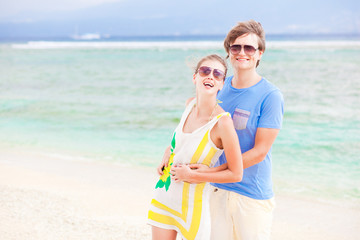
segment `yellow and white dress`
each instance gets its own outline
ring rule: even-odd
[[[211,139],[209,134],[212,128],[222,116],[231,114],[227,113],[219,114],[206,124],[191,133],[183,133],[183,127],[185,122],[196,102],[195,98],[185,110],[179,124],[175,130],[171,144],[171,153],[168,167],[164,169],[164,173],[160,178],[156,186],[154,196],[152,200],[148,214],[148,224],[165,229],[169,229],[176,230],[185,240],[209,240],[211,228],[210,224],[209,195],[210,192],[209,183],[192,184],[181,182],[172,182],[171,177],[169,172],[172,165],[195,163],[201,163],[213,167],[222,153],[223,149],[218,149]]]

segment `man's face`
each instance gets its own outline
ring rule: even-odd
[[[236,41],[234,41],[230,46],[237,45],[241,45],[241,51],[237,53],[233,54],[232,51],[229,51],[230,61],[232,65],[235,70],[242,70],[255,69],[257,61],[261,59],[263,52],[258,50],[258,37],[254,34],[247,34],[240,36],[234,40]],[[257,50],[254,52],[252,56],[248,51],[244,50],[244,45],[249,45],[246,47],[252,46],[252,47]]]

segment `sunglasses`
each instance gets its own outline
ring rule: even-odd
[[[222,71],[218,69],[214,69],[206,66],[203,66],[199,68],[197,72],[198,72],[201,77],[205,77],[211,74],[212,71],[214,78],[218,81],[223,81],[225,77],[225,73]]]
[[[236,55],[240,53],[243,46],[244,50],[244,53],[249,56],[250,56],[254,55],[257,50],[259,50],[259,48],[256,49],[256,48],[250,45],[233,45],[229,47],[231,54]]]

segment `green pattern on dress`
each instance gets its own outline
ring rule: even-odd
[[[175,146],[175,138],[176,132],[175,132],[172,139],[171,144],[171,154],[169,158],[168,167],[164,167],[163,170],[163,175],[162,175],[157,183],[155,188],[161,188],[165,187],[165,188],[167,192],[171,183],[171,177],[170,170],[173,163],[173,159],[175,154],[173,153]]]

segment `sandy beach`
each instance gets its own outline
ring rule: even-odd
[[[151,239],[151,229],[146,223],[147,211],[157,176],[154,168],[124,166],[108,163],[81,161],[74,159],[61,159],[55,156],[47,156],[40,154],[24,152],[20,153],[10,150],[2,149],[0,153],[0,234],[1,240],[62,239],[132,239],[136,240]],[[360,207],[344,208],[328,203],[327,204],[313,200],[276,195],[277,207],[275,211],[273,229],[273,239],[278,240],[324,239],[331,240],[352,240],[359,239],[360,231]]]

